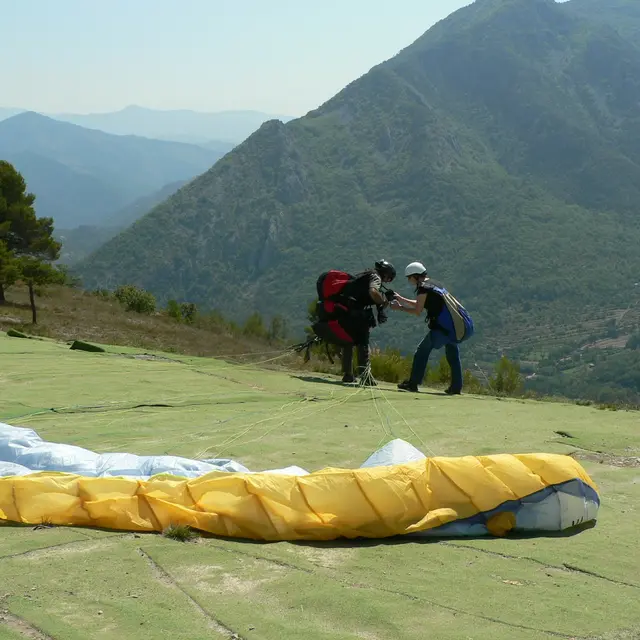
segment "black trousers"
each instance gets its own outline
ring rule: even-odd
[[[342,353],[342,366],[343,374],[353,374],[353,354],[354,346],[357,351],[357,358],[358,362],[357,375],[361,375],[365,371],[369,364],[370,352],[369,345],[372,313],[369,309],[352,312],[339,321],[343,327],[352,337],[355,343],[353,347],[344,347]]]
[[[368,344],[360,344],[355,347],[357,351],[357,358],[358,364],[357,371],[357,375],[362,375],[366,369],[369,363],[369,345]],[[342,354],[342,370],[343,374],[349,374],[353,375],[353,353],[354,347],[343,347]]]

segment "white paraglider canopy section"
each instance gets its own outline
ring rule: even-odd
[[[107,477],[122,476],[145,479],[157,474],[170,474],[183,477],[194,478],[214,471],[255,473],[239,462],[228,458],[217,458],[200,460],[168,455],[146,456],[123,452],[104,453],[100,454],[78,446],[44,441],[34,430],[0,423],[0,477],[23,475],[43,471],[55,471],[71,473],[89,477]],[[410,444],[400,439],[395,439],[376,451],[362,464],[360,468],[393,465],[422,459],[426,456]],[[270,469],[260,472],[307,476],[310,472],[296,465],[292,465],[282,468]]]

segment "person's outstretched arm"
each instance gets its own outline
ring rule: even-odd
[[[397,309],[413,315],[419,316],[422,312],[424,308],[426,300],[426,293],[423,293],[418,296],[416,300],[410,300],[397,296],[407,303],[410,306],[398,305],[400,306],[391,305],[392,309]]]
[[[397,300],[401,302],[405,305],[414,308],[416,304],[416,300],[406,298],[402,296],[396,292],[393,293],[395,293],[394,300]]]

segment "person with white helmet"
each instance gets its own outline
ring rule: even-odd
[[[433,349],[445,348],[446,359],[451,368],[452,384],[444,391],[449,395],[456,395],[461,393],[463,382],[456,329],[449,305],[446,302],[447,296],[456,303],[456,301],[441,284],[428,277],[426,267],[420,262],[415,261],[406,266],[405,275],[410,284],[416,287],[416,300],[405,298],[396,293],[390,304],[390,308],[418,316],[425,310],[428,324],[430,330],[419,344],[414,354],[410,378],[397,385],[400,390],[417,392],[424,379],[430,354]]]

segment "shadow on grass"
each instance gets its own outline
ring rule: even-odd
[[[347,387],[351,386],[339,380],[333,380],[317,376],[313,376],[297,375],[290,374],[289,377],[297,379],[305,382],[320,383],[328,384]]]
[[[284,542],[297,546],[324,549],[361,548],[410,544],[461,543],[475,541],[489,541],[506,540],[515,541],[546,538],[569,538],[577,535],[596,526],[596,521],[590,521],[562,531],[542,531],[527,533],[513,533],[503,537],[490,535],[468,536],[445,536],[425,535],[420,533],[394,536],[374,539],[361,537],[352,539],[341,538],[333,540],[320,541],[304,540],[282,541],[272,541],[256,540],[215,535],[207,532],[199,532],[202,538],[219,540],[249,545],[267,545],[280,544]]]
[[[515,541],[546,538],[569,538],[577,535],[596,526],[596,521],[590,521],[562,531],[542,531],[526,533],[512,533],[503,537],[490,535],[476,536],[447,536],[425,535],[420,533],[403,535],[377,539],[360,538],[354,539],[341,539],[329,541],[291,541],[294,545],[321,548],[343,548],[389,546],[408,544],[460,543],[474,541],[493,541],[500,540]]]
[[[577,535],[596,526],[597,521],[593,520],[562,531],[542,531],[527,533],[513,533],[503,537],[490,535],[476,536],[446,536],[426,535],[418,533],[371,539],[363,537],[351,539],[341,538],[333,540],[316,541],[312,540],[287,540],[275,541],[255,540],[246,538],[223,536],[189,527],[201,538],[234,543],[250,546],[265,546],[285,543],[297,546],[321,549],[334,549],[367,548],[383,546],[393,546],[409,544],[433,544],[444,543],[459,545],[466,542],[479,541],[516,541],[546,538],[569,538]],[[86,527],[55,525],[45,523],[37,525],[20,523],[8,521],[0,521],[0,531],[3,527],[19,529],[30,529],[34,531],[55,528],[59,528],[101,532],[115,534],[128,534],[138,538],[149,535],[162,536],[164,531],[139,531],[86,526]]]
[[[290,373],[290,377],[306,382],[330,384],[340,386],[347,388],[355,388],[359,385],[356,383],[344,383],[339,380],[333,380],[317,376],[294,375]],[[368,389],[380,389],[381,391],[388,392],[390,391],[410,395],[417,397],[420,395],[431,395],[443,397],[454,397],[448,395],[443,392],[423,390],[416,394],[411,394],[407,392],[394,388],[376,386],[372,387],[365,387]]]
[[[129,530],[111,528],[96,526],[60,525],[44,522],[40,524],[22,523],[4,520],[0,520],[0,531],[4,528],[11,529],[30,529],[34,531],[56,529],[61,529],[83,531],[92,531],[116,534],[128,534],[140,536],[144,534],[159,534],[163,532],[157,531],[147,532],[143,531]]]

